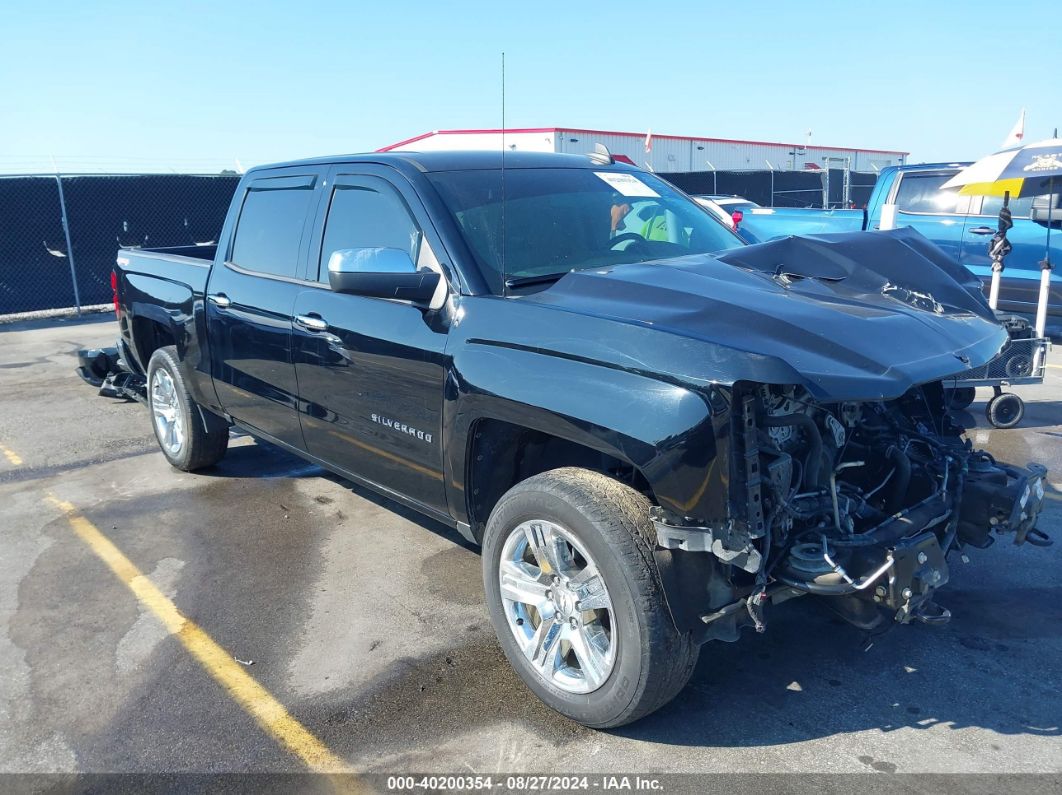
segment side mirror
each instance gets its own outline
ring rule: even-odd
[[[436,292],[442,275],[432,271],[418,271],[407,252],[392,248],[355,248],[335,250],[330,256],[328,263],[329,285],[334,292],[379,298],[408,301],[419,304],[427,304]]]
[[[1030,219],[1034,222],[1042,224],[1062,225],[1062,208],[1051,208],[1048,206],[1034,204],[1030,210]]]
[[[897,228],[897,222],[896,218],[898,210],[898,205],[886,203],[881,206],[879,224],[877,228],[883,230],[888,230]]]

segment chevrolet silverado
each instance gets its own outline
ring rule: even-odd
[[[936,596],[949,579],[948,556],[1008,533],[1018,542],[1049,543],[1035,526],[1043,501],[1043,467],[1007,465],[972,447],[946,410],[940,379],[990,360],[1006,341],[971,276],[916,232],[903,230],[795,238],[749,246],[667,183],[598,152],[593,156],[489,152],[376,154],[313,160],[251,169],[242,179],[215,248],[119,250],[113,282],[120,337],[116,362],[142,390],[162,453],[178,470],[207,470],[224,457],[232,425],[440,521],[481,546],[485,599],[501,648],[530,690],[563,715],[595,728],[620,726],[659,708],[684,688],[706,641],[736,641],[743,627],[764,631],[773,605],[798,596],[821,599],[870,635],[914,621],[939,624],[950,617]]]

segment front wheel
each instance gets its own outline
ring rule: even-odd
[[[1000,429],[1008,429],[1017,426],[1023,418],[1024,412],[1024,403],[1018,395],[1011,393],[1000,393],[992,398],[986,406],[986,417],[993,426]]]
[[[955,388],[945,389],[945,394],[950,408],[957,411],[965,410],[973,403],[976,398],[976,391],[974,387],[959,387]]]
[[[229,435],[227,421],[208,411],[201,410],[190,395],[180,371],[175,346],[166,346],[156,350],[150,358],[147,370],[147,396],[154,431],[161,450],[171,465],[183,471],[192,471],[213,465],[223,457],[227,449]]]
[[[649,517],[650,503],[642,494],[603,474],[567,467],[531,477],[506,492],[493,511],[484,535],[483,567],[489,614],[504,652],[520,677],[541,700],[557,711],[585,725],[598,728],[616,727],[637,720],[669,702],[688,683],[698,656],[698,646],[673,624],[653,559],[654,531]]]

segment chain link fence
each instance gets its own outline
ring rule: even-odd
[[[766,207],[823,207],[838,208],[849,207],[862,208],[867,203],[877,177],[875,173],[854,172],[841,169],[790,171],[765,169],[734,171],[722,170],[679,173],[661,173],[657,175],[690,194],[711,194],[738,195]]]
[[[36,175],[0,176],[0,316],[70,308],[80,312],[83,308],[111,303],[110,277],[118,247],[157,247],[212,244],[216,241],[239,179],[238,175]]]
[[[110,276],[118,247],[209,245],[216,241],[240,176],[233,174],[209,175],[36,175],[0,176],[0,316],[52,310],[81,309],[111,303]],[[861,208],[868,199],[876,175],[849,172],[847,182],[843,171],[718,171],[660,174],[688,193],[738,194],[765,206],[816,207],[853,205]]]

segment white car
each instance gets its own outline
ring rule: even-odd
[[[756,203],[736,195],[709,195],[694,195],[692,198],[715,215],[725,224],[732,229],[736,230],[743,218],[743,214],[748,210],[761,207]]]

